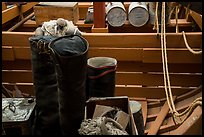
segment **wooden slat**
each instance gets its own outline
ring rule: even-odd
[[[116,84],[121,85],[139,85],[156,86],[164,86],[163,74],[155,74],[135,73],[121,72],[117,72],[116,79]],[[179,86],[190,87],[194,87],[199,86],[202,82],[202,73],[198,75],[186,74],[171,74],[171,73],[169,74],[171,85],[172,86]]]
[[[14,49],[15,59],[24,59],[22,60],[26,59],[25,60],[29,59],[30,61],[31,57],[31,54],[30,47],[15,47],[14,46],[13,51]]]
[[[20,83],[18,82],[23,83],[31,83],[33,82],[32,75],[32,71],[30,70],[2,70],[2,80],[3,82],[16,83]]]
[[[196,55],[192,54],[188,49],[179,49],[173,48],[175,49],[167,49],[167,55],[168,63],[202,63],[202,54]],[[148,63],[161,63],[162,61],[162,56],[161,49],[157,48],[151,48],[153,49],[148,48],[144,48],[143,62]]]
[[[142,61],[146,63],[161,63],[161,50],[157,49],[153,49],[129,48],[94,48],[90,47],[88,53],[89,57],[103,56],[107,56],[115,58],[119,61]],[[186,49],[180,50],[172,49],[174,50],[167,50],[168,56],[168,62],[171,63],[202,63],[202,55],[195,55],[190,52]],[[30,47],[13,47],[14,54],[16,59],[31,59],[31,54]],[[4,51],[6,49],[3,47],[2,51]],[[111,52],[111,56],[110,54]]]
[[[118,61],[117,66],[117,71],[120,72],[163,72],[162,64],[160,63],[146,63],[130,61]],[[169,73],[202,73],[202,64],[175,64],[169,63],[168,65],[169,69]],[[5,70],[19,69],[20,70],[31,70],[31,60],[17,60],[13,61],[2,61],[2,69]]]
[[[2,53],[2,60],[14,61],[15,59],[13,48],[12,46],[2,46],[2,49],[4,49]]]
[[[143,49],[141,48],[91,48],[90,46],[88,53],[89,57],[103,56],[112,57],[119,61],[141,61],[142,59]]]
[[[2,12],[2,24],[3,24],[13,19],[18,16],[19,16],[19,11],[17,6],[13,6],[12,8],[7,9],[3,11]],[[28,3],[24,5],[23,4],[21,8],[22,12],[23,13],[29,10],[34,7],[37,3],[38,5],[38,2],[30,2]]]
[[[136,97],[149,98],[156,99],[160,98],[164,98],[166,97],[164,87],[135,87],[137,86],[133,87],[134,86],[130,87],[130,86],[128,87],[116,85],[116,88],[115,95],[119,96],[123,96],[124,95],[130,97]],[[174,95],[178,96],[192,90],[193,89],[195,88],[181,87],[183,88],[177,87],[171,87],[172,93]]]
[[[163,72],[162,63],[146,63],[130,61],[118,61],[117,67],[117,71],[130,72]],[[185,63],[180,64],[176,63],[168,63],[168,69],[171,74],[171,72],[178,73],[202,73],[202,64],[195,64]]]
[[[199,14],[194,11],[191,10],[190,13],[191,16],[196,23],[200,28],[202,31],[202,15]]]
[[[133,47],[136,48],[161,48],[160,41],[160,39],[157,39],[157,34],[155,33],[122,33],[124,34],[118,33],[82,33],[83,37],[89,42],[90,47],[115,47],[120,48],[118,47],[127,48]],[[28,46],[29,44],[28,38],[34,35],[34,32],[7,32],[3,31],[2,34],[2,45],[23,46]],[[176,33],[167,33],[167,48],[174,48],[172,47],[179,48],[185,48],[185,45],[183,39],[182,33],[174,34]],[[190,33],[186,32],[186,36],[188,41],[188,44],[193,48],[200,48],[202,44],[202,32],[192,32]],[[18,40],[21,39],[20,41]]]
[[[163,74],[147,74],[129,73],[125,73],[117,72],[116,75],[116,84],[119,85],[137,85],[156,86],[162,86],[164,85],[163,78]],[[201,84],[202,82],[202,75],[193,75],[185,74],[187,75],[181,74],[170,74],[171,87],[172,86],[193,87],[195,87]],[[32,82],[32,71],[28,69],[29,70],[2,70],[2,80],[5,82]],[[24,79],[19,79],[19,78],[23,78]]]
[[[156,135],[165,118],[169,111],[169,107],[167,101],[166,101],[162,108],[153,124],[149,130],[148,135]],[[174,102],[176,98],[176,97],[174,95],[173,100]]]
[[[31,70],[31,60],[16,60],[14,61],[2,61],[2,70]]]
[[[161,47],[159,38],[158,40],[155,33],[127,33],[123,34],[119,33],[113,33],[103,34],[101,33],[97,34],[93,33],[89,34],[85,33],[83,35],[88,41],[90,45],[90,46],[99,47],[106,47],[104,46],[113,47],[130,47],[145,48],[152,47],[150,48],[156,47],[160,48]],[[182,35],[181,33],[176,34],[174,33],[167,33],[167,47],[170,48],[174,47],[176,48],[185,47]],[[195,47],[201,47],[202,43],[202,38],[201,40],[202,33],[187,33],[187,39],[192,48]],[[93,37],[94,35],[94,39]]]
[[[34,32],[9,32],[3,31],[2,34],[2,45],[7,45],[16,46],[20,46],[24,47],[25,46],[29,46],[29,39],[28,41],[29,37],[30,37],[34,36]]]

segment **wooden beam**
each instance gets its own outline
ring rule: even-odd
[[[10,32],[14,30],[20,26],[29,19],[33,17],[34,16],[34,12],[32,13],[26,17],[24,18],[19,22],[8,30],[8,32]]]
[[[202,31],[202,15],[195,12],[191,10],[190,13],[191,16],[196,23],[200,28]]]
[[[162,108],[153,124],[153,126],[152,124],[149,130],[148,135],[156,135],[160,128],[160,127],[162,124],[165,118],[169,111],[169,107],[167,101],[166,101]],[[173,98],[173,101],[175,101],[176,97],[175,95]]]
[[[117,71],[116,74],[116,84],[119,85],[137,85],[156,86],[162,86],[164,85],[163,80],[163,74],[155,74],[157,75],[151,74],[145,74],[131,73],[125,72],[127,73]],[[21,70],[16,70],[15,68],[5,69],[2,70],[2,79],[3,81],[12,82],[16,81],[20,82],[32,82],[32,74],[30,66],[26,66],[28,67]],[[201,84],[202,82],[202,75],[196,75],[188,74],[184,75],[174,74],[170,74],[171,82],[171,86],[179,86],[186,87],[190,86],[191,87],[195,87]],[[20,77],[25,77],[29,79],[21,79],[18,81],[19,76]],[[7,64],[3,64],[4,67]]]
[[[2,60],[5,60],[14,61],[15,59],[13,48],[12,46],[2,46],[2,50],[3,48],[4,50],[2,53]]]
[[[18,16],[19,16],[19,13],[18,6],[14,6],[11,8],[9,8],[3,11],[2,12],[2,24],[4,24],[9,21],[13,19]],[[22,13],[24,13],[31,9],[37,4],[40,2],[30,2],[24,5],[22,5],[21,10]]]
[[[137,97],[157,99],[160,98],[164,98],[166,97],[164,87],[151,86],[147,87],[142,87],[138,85],[124,86],[126,85],[116,85],[116,89],[115,94],[117,96],[125,96],[127,95],[129,97]],[[192,90],[193,89],[195,88],[183,87],[172,87],[171,89],[173,93],[171,94],[178,96]]]
[[[105,28],[105,2],[93,2],[94,14],[94,27],[97,28]]]
[[[163,74],[155,74],[141,73],[125,72],[121,72],[117,70],[116,75],[116,84],[121,85],[138,85],[155,86],[163,86],[164,84],[163,78]],[[202,82],[202,72],[200,75],[186,74],[171,74],[171,73],[169,74],[171,81],[171,86],[176,86],[189,87],[187,86],[194,87],[199,86]]]
[[[82,33],[83,37],[89,42],[90,47],[115,47],[120,48],[118,47],[125,48],[132,48],[130,47],[139,48],[161,48],[160,41],[160,39],[157,39],[157,34],[155,33]],[[29,46],[29,43],[28,38],[34,35],[34,32],[10,32],[2,31],[2,45],[23,46]],[[183,36],[182,33],[174,34],[176,33],[166,33],[167,41],[167,47],[170,48],[186,48],[185,44],[183,40]],[[202,44],[202,32],[187,32],[186,35],[188,42],[189,45],[193,48],[200,48]]]
[[[191,53],[188,49],[184,48],[174,48],[170,49],[171,48],[167,49],[167,53],[168,63],[188,63],[186,62],[191,63],[189,62],[196,63],[202,63],[202,54],[198,55],[195,56],[195,55]],[[143,48],[144,52],[143,53],[143,62],[146,63],[161,63],[162,61],[162,56],[161,49],[157,48]],[[199,50],[201,49],[196,49]]]
[[[88,57],[105,56],[113,57],[119,61],[135,61],[147,63],[161,63],[161,51],[159,50],[150,50],[143,48],[98,48],[90,47],[88,53]],[[180,50],[168,50],[167,48],[168,56],[168,62],[171,63],[202,63],[202,55],[199,55],[195,56],[186,49]],[[31,54],[30,47],[28,46],[23,46],[25,47],[19,46],[13,46],[14,56],[15,54],[15,59],[23,59],[28,60],[26,59],[31,59]],[[2,51],[6,50],[3,47]],[[110,54],[111,52],[111,56]]]

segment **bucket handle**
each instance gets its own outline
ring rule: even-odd
[[[105,75],[112,72],[116,71],[116,67],[113,69],[111,69],[104,72],[96,76],[87,76],[91,79],[96,79]]]

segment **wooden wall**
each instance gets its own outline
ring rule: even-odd
[[[116,58],[118,62],[118,66],[116,74],[116,95],[126,95],[130,97],[160,98],[165,97],[161,57],[160,37],[158,39],[155,33],[85,33],[82,35],[86,38],[90,45],[88,53],[88,57],[103,56],[107,56]],[[33,32],[4,32],[2,34],[2,80],[4,85],[11,90],[14,88],[12,83],[17,83],[17,85],[22,92],[28,93],[34,95],[31,65],[31,53],[28,38],[32,36]],[[194,55],[187,50],[184,44],[183,38],[181,33],[167,33],[167,48],[169,71],[173,95],[179,95],[189,91],[200,85],[202,82],[202,55]],[[189,45],[194,49],[200,49],[202,42],[202,32],[187,32],[186,35]]]

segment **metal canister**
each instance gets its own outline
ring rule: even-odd
[[[106,18],[109,24],[114,27],[118,27],[122,26],[125,22],[127,18],[126,11],[124,5],[123,6],[122,2],[109,2],[107,6],[106,7]]]
[[[148,9],[146,3],[147,2],[131,2],[129,6],[128,13],[128,17],[130,24],[131,24],[136,27],[140,27],[145,25],[148,22],[149,18],[149,14]]]

